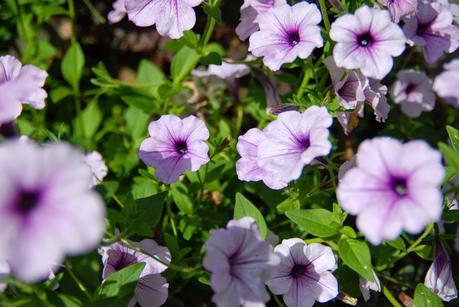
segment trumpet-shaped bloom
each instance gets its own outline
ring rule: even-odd
[[[239,24],[236,28],[236,33],[241,40],[246,40],[252,33],[256,32],[259,28],[257,19],[259,15],[265,12],[271,8],[282,5],[287,4],[287,0],[245,0],[243,4],[240,9],[241,15]]]
[[[218,306],[226,306],[230,307],[245,306],[261,306],[269,300],[269,295],[266,290],[265,283],[269,277],[273,269],[279,262],[279,258],[272,250],[272,246],[263,240],[254,219],[249,217],[245,217],[239,220],[233,220],[228,223],[226,229],[213,230],[205,245],[206,254],[204,260],[204,267],[212,273],[211,278],[211,286],[215,293],[212,300]]]
[[[391,96],[395,103],[400,104],[403,112],[410,117],[418,117],[424,111],[432,111],[435,105],[435,101],[436,99],[435,94],[432,89],[432,82],[424,72],[420,72],[409,70],[403,70],[398,72],[397,76],[397,80],[391,88]]]
[[[241,157],[236,163],[236,170],[239,179],[245,181],[258,181],[262,180],[266,185],[272,189],[281,189],[287,186],[287,183],[275,180],[270,172],[263,170],[258,164],[258,154],[257,152],[259,144],[267,138],[262,131],[256,128],[252,128],[243,135],[238,137],[237,150]]]
[[[446,251],[441,242],[437,241],[436,245],[435,256],[434,261],[430,267],[425,277],[424,284],[440,297],[444,301],[448,302],[456,298],[457,298],[457,289],[454,281],[450,258]]]
[[[0,57],[0,93],[2,93],[0,96],[0,125],[14,120],[22,113],[22,104],[27,104],[36,109],[42,109],[45,105],[44,101],[47,96],[46,92],[43,88],[47,76],[46,72],[33,65],[23,65],[15,57],[8,55]]]
[[[160,246],[154,241],[149,239],[145,239],[140,242],[131,242],[132,244],[160,260],[161,262],[143,253],[137,251],[125,245],[117,243],[99,249],[104,266],[102,276],[104,280],[112,274],[130,265],[138,263],[144,262],[145,266],[140,275],[137,285],[135,289],[134,296],[129,305],[134,306],[136,302],[143,307],[155,307],[164,304],[168,296],[168,289],[169,285],[166,279],[159,274],[166,270],[171,260],[171,256],[167,247]]]
[[[444,53],[450,53],[455,51],[459,46],[459,28],[453,24],[453,16],[448,6],[437,2],[430,3],[420,2],[416,14],[405,18],[405,24],[403,29],[408,39],[408,44],[422,47],[426,62],[431,63],[437,62]]]
[[[438,187],[444,177],[444,171],[441,161],[441,154],[423,141],[413,141],[403,144],[393,138],[380,137],[362,142],[358,150],[357,166],[349,170],[340,181],[337,190],[337,197],[342,208],[351,214],[357,215],[357,227],[371,243],[377,245],[383,240],[393,240],[404,230],[410,233],[418,233],[429,223],[440,218],[442,210],[442,193]]]
[[[264,64],[274,71],[279,70],[283,63],[291,63],[297,58],[306,59],[312,52],[314,48],[323,47],[323,40],[321,36],[319,24],[322,18],[320,12],[315,4],[311,4],[306,2],[301,2],[292,6],[288,5],[284,5],[269,9],[266,13],[262,14],[258,17],[258,21],[260,30],[251,35],[249,41],[249,50],[254,55],[258,57],[263,57]]]
[[[101,182],[108,172],[108,169],[100,153],[93,151],[85,156],[85,160],[86,164],[90,167],[92,173],[91,186],[94,186]]]
[[[125,6],[129,19],[137,25],[141,27],[151,26],[155,24],[157,30],[160,35],[167,36],[173,39],[179,38],[183,36],[183,32],[191,29],[195,25],[196,17],[193,7],[200,5],[204,0],[125,0]]]
[[[258,164],[263,170],[270,172],[275,180],[283,182],[289,182],[299,178],[305,165],[310,164],[314,158],[326,155],[331,151],[331,144],[328,138],[329,133],[328,128],[332,123],[332,118],[325,107],[312,106],[302,113],[295,111],[289,111],[281,113],[276,120],[272,122],[265,128],[264,133],[266,137],[258,146],[258,150],[257,154]]]
[[[349,69],[360,69],[365,76],[380,79],[384,78],[390,71],[393,65],[393,57],[399,56],[405,50],[405,37],[400,27],[391,20],[389,12],[385,10],[372,9],[367,6],[363,6],[356,11],[354,15],[348,14],[340,17],[331,25],[330,36],[337,43],[334,48],[333,52],[333,56],[337,66]]]
[[[381,292],[381,285],[378,277],[374,271],[373,272],[374,281],[369,281],[363,277],[359,276],[359,287],[365,302],[369,300],[370,298],[370,290],[376,291],[377,292]]]
[[[197,171],[201,166],[209,161],[208,153],[209,147],[205,142],[209,137],[209,132],[203,121],[192,115],[182,119],[174,115],[164,115],[158,120],[151,123],[148,128],[150,137],[144,140],[140,146],[139,155],[143,162],[148,165],[155,168],[155,175],[161,181],[167,184],[175,182],[186,170]]]
[[[378,1],[387,7],[388,7],[389,11],[394,22],[398,23],[402,17],[413,14],[416,10],[418,4],[418,0],[380,0]]]
[[[281,244],[276,246],[274,250],[281,260],[276,272],[271,279],[267,281],[267,285],[274,294],[279,295],[283,295],[284,302],[289,307],[309,307],[314,305],[315,301],[322,302],[330,301],[338,295],[338,284],[336,278],[332,275],[331,271],[335,270],[337,265],[335,257],[330,247],[315,243],[308,245],[302,240],[298,238],[283,240]]]
[[[459,90],[458,86],[459,82],[459,60],[454,60],[444,66],[446,70],[436,77],[434,81],[433,88],[436,93],[441,97],[445,99],[450,105],[456,108],[459,108]]]
[[[98,194],[88,188],[92,174],[84,161],[84,155],[67,144],[53,144],[40,146],[31,141],[10,141],[0,145],[0,222],[2,229],[0,236],[0,259],[8,262],[13,276],[28,282],[36,281],[47,276],[50,268],[62,263],[65,254],[73,255],[83,253],[97,247],[104,232],[105,207]]]

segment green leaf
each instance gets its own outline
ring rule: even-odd
[[[49,292],[47,295],[50,302],[55,306],[76,307],[80,307],[84,305],[75,297],[61,293],[53,292]]]
[[[310,234],[321,237],[328,237],[333,236],[339,233],[341,226],[338,222],[334,214],[326,209],[301,209],[297,210],[292,210],[285,213],[287,217],[300,227]]]
[[[221,13],[221,11],[218,5],[212,5],[207,2],[206,2],[203,7],[204,12],[209,16],[210,16],[216,20],[217,22],[221,22],[222,18]]]
[[[70,47],[65,54],[61,63],[61,72],[64,78],[72,87],[75,93],[79,91],[79,84],[82,74],[85,61],[84,54],[81,47],[77,42],[73,42]]]
[[[347,238],[341,238],[338,243],[338,248],[339,254],[345,264],[363,277],[370,281],[374,281],[373,271],[371,261],[371,255],[368,246],[365,242],[353,239]]]
[[[184,44],[184,45],[188,46],[193,49],[197,49],[199,45],[199,39],[197,35],[192,31],[185,31],[183,36],[181,39],[181,40]]]
[[[420,258],[425,259],[423,260],[433,261],[434,257],[433,248],[431,245],[420,245],[416,247],[415,252]]]
[[[254,218],[258,225],[261,234],[264,240],[266,238],[268,229],[265,220],[263,216],[257,208],[241,193],[237,193],[236,196],[234,214],[234,219],[239,219],[248,216]]]
[[[139,65],[138,69],[137,78],[139,82],[144,83],[151,83],[156,85],[160,85],[164,83],[166,79],[163,72],[152,62],[145,59],[142,59]]]
[[[130,233],[133,233],[146,236],[151,236],[152,232],[152,228],[156,226],[160,221],[164,205],[164,200],[167,194],[166,191],[152,196],[151,196],[134,200],[129,198],[123,211],[127,224]]]
[[[386,241],[386,242],[388,245],[393,247],[399,250],[403,250],[402,251],[406,250],[406,245],[402,237],[400,237],[396,239],[391,241]]]
[[[95,97],[81,113],[81,121],[78,117],[75,119],[76,131],[83,131],[83,136],[87,139],[91,139],[96,132],[100,125],[102,121],[102,113],[98,106],[98,101]],[[83,127],[79,126],[83,123]]]
[[[147,129],[146,129],[148,124],[149,118],[148,114],[143,111],[142,110],[132,106],[130,106],[125,113],[124,116],[126,123],[126,127],[130,135],[134,141],[138,140],[145,133]]]
[[[201,58],[200,63],[204,65],[208,65],[212,64],[216,65],[220,65],[222,64],[222,60],[221,56],[217,53],[216,52],[212,52],[205,56],[206,57]]]
[[[456,152],[459,152],[459,130],[453,127],[448,125],[447,127],[446,125],[446,129],[448,133],[451,143],[453,146]]]
[[[137,284],[139,277],[145,266],[145,262],[141,262],[129,266],[119,271],[115,272],[108,277],[99,288],[97,291],[97,297],[100,298],[121,297],[127,295],[132,295],[133,292]]]
[[[172,60],[171,67],[171,75],[175,85],[177,84],[187,77],[187,76],[195,67],[198,63],[200,59],[200,55],[193,49],[187,46],[183,46],[175,56]]]
[[[300,203],[297,197],[293,198],[288,198],[283,201],[276,206],[277,211],[282,214],[286,212],[286,211],[290,211],[295,209],[299,209],[301,207],[300,204]]]
[[[188,195],[189,193],[188,189],[187,188],[184,184],[180,182],[175,182],[177,183],[171,184],[171,189],[172,197],[179,210],[186,214],[191,215],[193,214],[193,205]]]
[[[423,284],[419,283],[416,288],[413,300],[413,306],[418,307],[439,307],[443,306],[443,304],[438,296],[435,294],[428,288]]]
[[[152,112],[156,109],[156,98],[148,92],[126,86],[122,86],[116,90],[116,94],[120,96],[123,101],[129,105],[137,108],[147,113],[148,114]]]

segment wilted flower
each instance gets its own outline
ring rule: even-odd
[[[243,4],[240,9],[241,15],[239,24],[236,28],[236,33],[241,40],[246,40],[252,33],[256,32],[259,28],[257,19],[259,15],[265,12],[271,8],[286,4],[287,4],[287,0],[245,0]]]
[[[0,238],[0,259],[7,261],[10,266],[13,275],[27,282],[34,282],[49,275],[49,268],[59,264],[67,254],[74,255],[86,252],[97,246],[104,232],[105,207],[99,195],[88,188],[91,177],[90,170],[84,162],[84,155],[67,144],[54,144],[40,146],[31,141],[10,141],[0,145],[0,223],[2,227]]]
[[[398,23],[402,17],[413,14],[416,10],[418,4],[418,0],[379,0],[379,2],[386,6],[389,10],[391,15],[394,22]]]
[[[239,136],[237,146],[237,150],[241,157],[236,163],[236,170],[239,180],[248,181],[258,181],[262,180],[266,185],[272,189],[281,189],[287,186],[287,183],[275,180],[270,172],[262,169],[258,164],[257,152],[259,144],[267,138],[262,131],[256,128],[252,128],[243,135]]]
[[[209,161],[208,153],[209,147],[205,142],[209,137],[209,132],[203,121],[192,115],[182,119],[174,115],[162,115],[159,120],[151,122],[148,129],[150,136],[142,142],[139,152],[139,156],[145,164],[155,168],[155,175],[161,181],[167,184],[175,182],[186,170],[197,171],[201,166]]]
[[[267,285],[274,294],[279,295],[283,295],[284,302],[288,307],[305,306],[313,306],[316,301],[323,303],[331,300],[338,295],[338,284],[336,279],[330,271],[335,270],[337,265],[335,257],[330,247],[315,243],[308,245],[302,240],[298,238],[283,240],[281,244],[276,246],[274,250],[281,260],[276,272],[271,279],[267,281]]]
[[[393,57],[399,56],[404,51],[406,39],[400,27],[396,24],[392,22],[389,14],[387,10],[372,9],[367,6],[363,6],[356,11],[354,15],[348,14],[340,17],[331,25],[330,36],[337,43],[334,48],[333,52],[333,56],[337,66],[349,69],[360,69],[365,76],[380,79],[384,78],[390,71],[393,65]]]
[[[432,88],[432,82],[423,71],[421,72],[409,70],[402,70],[397,73],[397,80],[391,88],[391,96],[395,103],[400,104],[403,112],[410,117],[418,117],[424,111],[432,111],[435,105],[436,98]]]
[[[440,218],[442,210],[442,194],[438,187],[444,177],[444,171],[441,161],[441,155],[438,151],[434,150],[424,141],[413,141],[403,144],[392,138],[380,137],[362,142],[358,151],[357,166],[349,170],[340,181],[337,190],[337,195],[340,205],[351,214],[357,215],[357,226],[370,242],[376,245],[383,240],[394,240],[404,229],[410,233],[418,233],[429,223]]]
[[[456,50],[459,45],[459,28],[453,24],[453,17],[451,12],[447,6],[436,2],[431,3],[419,2],[417,11],[415,15],[404,18],[405,24],[403,29],[408,39],[408,44],[419,46],[423,48],[425,60],[429,63],[435,63],[445,52],[450,53]]]
[[[258,57],[263,57],[264,64],[274,71],[279,70],[283,63],[291,63],[298,57],[305,60],[312,52],[314,48],[323,46],[323,40],[321,36],[319,24],[321,20],[321,15],[316,5],[305,2],[301,2],[291,6],[286,4],[278,7],[272,8],[258,17],[258,21],[260,30],[251,35],[249,41],[249,50],[254,55]]]
[[[173,39],[180,38],[183,34],[184,31],[189,30],[195,25],[196,17],[193,7],[200,5],[205,0],[125,0],[125,6],[129,19],[138,26],[144,27],[156,24],[156,29],[160,35],[167,36]]]
[[[90,167],[92,173],[91,186],[95,186],[96,185],[103,180],[103,178],[107,175],[108,169],[100,153],[93,151],[85,156],[85,160],[86,164]]]
[[[254,219],[249,217],[245,217],[239,220],[233,220],[227,223],[227,229],[221,229],[213,230],[205,245],[206,254],[204,260],[204,267],[212,273],[211,278],[211,286],[215,293],[212,300],[218,306],[250,306],[261,305],[269,300],[269,295],[266,290],[265,283],[269,277],[272,270],[279,262],[278,256],[272,252],[272,247],[267,242],[263,240]]]
[[[376,291],[377,292],[381,292],[381,287],[379,279],[374,271],[373,272],[374,281],[369,281],[363,277],[359,276],[359,284],[360,290],[365,301],[365,302],[369,300],[370,298],[370,290]]]
[[[154,241],[149,239],[145,239],[140,242],[131,242],[134,246],[138,247],[150,255],[139,252],[123,244],[116,243],[98,250],[102,257],[102,261],[104,266],[102,276],[104,280],[114,273],[130,265],[138,263],[144,262],[145,266],[140,275],[135,291],[134,296],[129,305],[134,306],[136,302],[143,307],[153,307],[163,305],[168,298],[168,289],[169,285],[166,279],[159,274],[166,270],[171,260],[171,256],[167,247],[160,246]]]
[[[438,95],[443,98],[452,106],[459,109],[459,86],[458,88],[459,80],[459,58],[445,65],[444,67],[446,70],[436,77],[434,81],[433,88]]]
[[[264,133],[266,137],[258,146],[258,165],[266,171],[271,173],[276,181],[288,182],[298,179],[302,172],[304,166],[311,163],[314,158],[326,155],[331,151],[331,144],[328,138],[329,133],[328,128],[332,123],[332,118],[325,107],[312,106],[302,113],[295,111],[289,111],[281,113],[276,120],[272,122],[265,128]]]
[[[125,0],[117,0],[112,4],[113,10],[109,12],[108,17],[109,22],[113,24],[113,23],[117,23],[121,21],[124,17],[126,15]]]
[[[10,122],[17,118],[22,113],[22,104],[28,104],[37,109],[42,109],[45,105],[44,101],[47,96],[46,92],[43,88],[47,76],[46,72],[33,65],[23,65],[15,57],[8,55],[0,57],[0,94],[0,124]]]
[[[457,298],[457,289],[453,279],[451,263],[450,259],[447,252],[441,242],[437,240],[436,244],[435,255],[434,261],[430,267],[425,277],[424,284],[440,297],[444,301],[448,302],[456,298]]]

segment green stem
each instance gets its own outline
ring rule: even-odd
[[[387,287],[383,286],[383,293],[385,296],[394,307],[402,307],[402,306],[392,294],[388,289]]]
[[[399,259],[403,258],[404,257],[415,250],[418,245],[421,244],[424,239],[429,235],[433,228],[433,224],[429,224],[428,226],[421,236],[405,251],[400,254]]]
[[[311,60],[309,58],[308,60],[304,62],[303,75],[303,77],[300,85],[297,92],[297,98],[302,98],[304,93],[304,90],[309,81],[310,77],[310,75],[307,70],[308,70],[309,64]]]
[[[65,261],[65,266],[64,266],[66,270],[69,274],[70,276],[78,286],[80,290],[84,293],[86,297],[90,300],[93,298],[86,288],[78,278],[73,272],[71,268],[72,268],[71,263],[70,265],[69,261]]]
[[[202,51],[207,45],[209,41],[214,29],[216,24],[216,20],[210,15],[209,14],[207,20],[206,24],[201,40],[200,45]]]
[[[17,0],[15,0],[15,4],[19,21],[19,27],[25,40],[28,41],[28,38],[26,37],[26,33],[24,21],[22,14],[22,10],[19,4],[19,1]]]
[[[319,0],[319,3],[321,11],[325,26],[327,32],[331,31],[330,30],[330,22],[328,17],[327,10],[325,2],[325,0]]]
[[[95,18],[99,23],[105,23],[106,20],[105,19],[99,12],[95,7],[90,0],[83,0],[83,1],[90,11]]]

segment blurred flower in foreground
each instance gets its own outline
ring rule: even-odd
[[[443,98],[452,106],[459,109],[459,61],[457,58],[444,66],[446,70],[436,77],[434,81],[433,88],[438,95]]]
[[[117,0],[112,4],[113,10],[109,12],[108,17],[109,22],[113,24],[113,23],[117,23],[121,21],[124,17],[126,15],[125,0]]]
[[[395,139],[386,137],[380,137],[362,142],[358,151],[357,166],[349,170],[340,181],[337,190],[337,195],[339,202],[343,209],[352,214],[358,215],[356,223],[358,228],[372,244],[377,245],[383,240],[393,240],[404,230],[410,233],[419,233],[428,223],[439,220],[442,210],[442,193],[438,187],[444,176],[444,169],[441,162],[441,153],[431,148],[425,141],[413,141],[403,144]]]
[[[138,26],[142,27],[151,26],[156,24],[156,28],[159,34],[165,36],[175,39],[182,37],[184,31],[190,30],[195,25],[196,17],[193,7],[200,5],[205,0],[129,0],[125,0],[125,6],[129,19]]]
[[[321,36],[319,24],[322,18],[320,12],[315,4],[311,4],[306,2],[301,2],[291,6],[287,4],[270,9],[258,17],[258,21],[260,30],[251,35],[249,41],[249,50],[254,55],[258,57],[263,57],[263,63],[273,71],[277,71],[285,63],[291,63],[298,57],[305,60],[312,52],[316,48],[323,46],[323,40]]]
[[[6,280],[10,274],[10,268],[7,262],[5,261],[0,261],[0,292],[3,292],[6,288],[7,287]]]
[[[86,164],[90,167],[92,173],[91,186],[91,187],[96,185],[103,180],[103,178],[107,175],[108,171],[108,169],[100,153],[94,151],[90,153],[89,153],[85,156],[85,160]]]
[[[338,295],[338,282],[331,272],[337,268],[336,260],[331,248],[324,245],[315,243],[308,245],[302,240],[298,238],[283,240],[281,244],[276,246],[274,250],[281,260],[273,277],[266,282],[273,294],[279,295],[283,295],[284,302],[289,307],[297,307],[301,306],[308,307],[313,306],[316,301],[323,303],[331,300]]]
[[[450,53],[455,51],[459,45],[459,28],[453,24],[453,16],[448,6],[437,2],[429,3],[420,2],[417,11],[415,15],[404,18],[405,25],[403,29],[408,39],[408,44],[423,47],[424,55],[426,62],[431,64],[437,62],[444,53]]]
[[[223,61],[220,65],[210,64],[206,71],[198,70],[193,70],[191,74],[197,77],[202,77],[215,76],[223,80],[240,78],[250,73],[250,69],[247,65],[243,64],[236,64],[230,63]]]
[[[360,290],[365,301],[365,302],[369,300],[370,298],[370,290],[376,291],[377,292],[381,292],[381,287],[379,279],[374,271],[373,270],[373,275],[375,280],[371,282],[364,278],[360,276],[359,277],[359,284]]]
[[[192,115],[182,119],[174,115],[162,115],[159,120],[151,122],[148,128],[150,137],[144,140],[140,146],[139,155],[140,159],[147,165],[155,168],[155,176],[162,182],[169,184],[174,182],[187,170],[196,171],[203,165],[209,162],[208,152],[209,148],[205,142],[209,137],[209,131],[202,120]]]
[[[239,136],[237,146],[237,150],[241,157],[236,163],[236,170],[239,180],[246,181],[258,181],[262,180],[266,185],[272,189],[281,189],[287,186],[287,182],[278,181],[274,179],[272,173],[261,168],[258,164],[258,147],[261,142],[266,139],[266,137],[263,132],[257,128],[252,128],[243,135]]]
[[[380,79],[384,78],[391,70],[393,65],[393,57],[399,56],[405,49],[405,37],[400,27],[396,24],[392,22],[388,10],[371,9],[367,5],[356,10],[355,15],[347,14],[338,18],[331,26],[330,35],[331,39],[337,42],[333,50],[333,56],[337,66],[349,69],[360,69],[365,76]]]
[[[249,217],[245,217],[239,220],[233,220],[228,223],[226,229],[221,229],[213,230],[204,247],[206,251],[204,262],[204,267],[211,272],[211,286],[215,293],[212,300],[218,306],[261,306],[268,301],[270,297],[265,287],[265,282],[269,277],[274,267],[279,263],[279,259],[277,255],[273,253],[272,248],[267,242],[263,240],[260,233],[257,225],[254,219]]]
[[[0,57],[0,125],[4,123],[10,122],[17,118],[22,113],[22,104],[27,104],[36,109],[41,109],[45,107],[44,101],[47,96],[46,92],[43,88],[47,76],[46,72],[33,65],[23,65],[15,57],[8,55]]]
[[[440,297],[444,301],[448,302],[456,298],[457,298],[457,289],[453,279],[451,263],[450,259],[444,247],[440,241],[437,241],[435,247],[435,256],[434,261],[430,267],[425,277],[424,284]]]
[[[141,273],[132,299],[128,306],[133,306],[137,303],[143,307],[153,307],[160,306],[166,302],[168,295],[168,289],[169,285],[166,279],[159,274],[167,269],[167,265],[171,263],[171,256],[167,247],[160,246],[154,241],[150,239],[145,239],[139,242],[132,242],[130,243],[146,252],[151,256],[137,251],[123,244],[117,243],[99,249],[104,267],[103,268],[102,276],[104,280],[114,273],[130,265],[138,263],[144,262],[145,266]]]
[[[257,152],[258,165],[264,170],[272,174],[274,180],[288,183],[299,178],[305,165],[310,164],[314,158],[327,155],[330,151],[332,145],[328,139],[329,133],[328,128],[332,123],[332,118],[325,107],[312,106],[302,113],[295,111],[289,111],[281,113],[276,120],[270,123],[264,130],[265,138],[258,146],[258,154]]]
[[[100,196],[88,188],[91,177],[90,170],[84,162],[83,154],[70,146],[62,143],[40,146],[31,141],[10,141],[0,145],[0,224],[2,228],[0,236],[0,259],[7,261],[10,266],[12,275],[27,282],[32,282],[48,276],[50,268],[60,264],[66,254],[73,255],[88,252],[99,244],[104,232],[105,207]]]
[[[397,73],[397,80],[393,85],[391,89],[391,96],[395,103],[400,104],[403,112],[410,117],[419,117],[423,111],[432,111],[435,105],[436,97],[432,89],[432,82],[424,72],[409,70],[402,70]]]
[[[241,15],[239,24],[236,28],[236,33],[241,40],[246,40],[251,34],[255,32],[259,29],[258,24],[258,16],[263,13],[269,10],[270,8],[275,7],[282,5],[287,4],[287,0],[245,0],[243,4],[240,9]]]
[[[390,13],[394,22],[398,23],[402,17],[412,14],[415,12],[418,4],[418,0],[380,0],[378,1],[387,7],[388,7]]]

